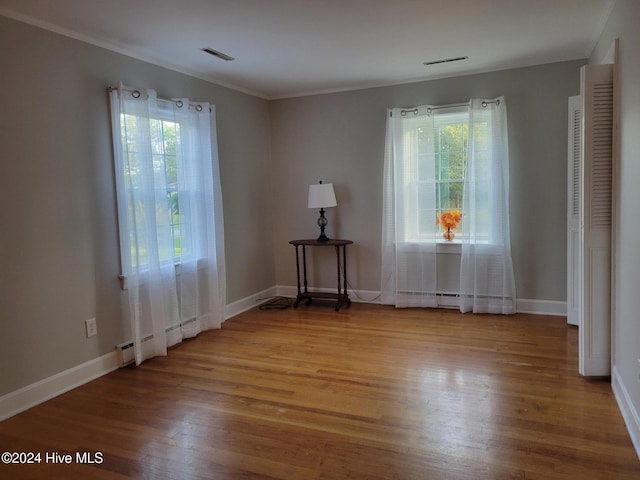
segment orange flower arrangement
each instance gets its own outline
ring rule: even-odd
[[[450,209],[452,210],[447,210],[442,213],[436,213],[436,224],[440,224],[445,230],[455,229],[462,218],[462,211],[455,209]]]

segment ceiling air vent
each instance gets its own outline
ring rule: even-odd
[[[446,63],[465,60],[469,58],[468,56],[461,56],[463,57],[458,57],[439,60],[427,62],[422,63],[426,66],[428,66],[438,64]]]
[[[226,61],[230,61],[235,60],[234,57],[232,57],[223,53],[218,51],[211,48],[202,48],[203,51],[221,59]]]

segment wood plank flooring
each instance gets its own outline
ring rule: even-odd
[[[500,316],[463,314],[446,310],[405,309],[357,303],[336,313],[331,306],[315,304],[282,311],[255,309],[227,321],[221,330],[207,332],[172,349],[167,357],[151,359],[139,367],[121,369],[0,423],[0,451],[37,452],[43,457],[39,465],[0,465],[0,479],[82,478],[87,479],[448,479],[640,479],[640,464],[607,381],[586,380],[577,374],[577,329],[567,326],[565,318],[528,315]],[[73,455],[72,464],[45,463],[45,454]],[[102,463],[77,464],[76,453],[89,456]]]

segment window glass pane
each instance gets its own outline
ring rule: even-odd
[[[151,149],[153,154],[164,154],[164,149],[162,121],[153,119],[150,122]]]
[[[416,141],[415,146],[416,150],[415,153],[417,160],[417,181],[426,181],[432,179],[434,174],[432,164],[433,166],[433,147],[427,127],[423,126],[420,126],[415,129],[415,135]]]
[[[170,187],[177,187],[178,176],[177,171],[177,159],[176,155],[177,143],[177,134],[179,131],[179,124],[164,121],[163,124],[164,139],[163,144],[165,159],[166,177],[167,185]]]
[[[460,210],[462,206],[462,196],[467,157],[468,118],[466,114],[443,115],[439,120],[436,130],[436,137],[438,152],[438,161],[436,165],[436,174],[439,181],[436,186],[436,192],[435,207],[437,212],[441,214],[450,209]],[[461,228],[460,223],[454,230],[459,232]],[[439,230],[443,228],[438,225]]]
[[[418,202],[416,219],[418,236],[433,235],[435,228],[435,210],[434,206],[436,202],[434,192],[434,182],[426,182],[418,185]]]
[[[169,206],[170,222],[172,235],[174,256],[179,257],[184,253],[181,249],[181,243],[180,238],[181,234],[180,223],[180,213],[179,196],[177,191],[170,191],[168,194]]]
[[[139,235],[142,239],[142,244],[146,244],[146,239],[143,234],[146,230],[135,227],[138,225],[143,225],[146,221],[144,207],[141,201],[137,200],[129,203],[129,219],[130,225],[129,230],[130,234],[131,254],[133,266],[148,264],[147,252],[146,248],[136,249],[136,240],[135,242],[136,231],[140,231]]]
[[[433,162],[433,155],[430,153],[419,153],[417,159],[418,163],[417,168],[418,173],[417,180],[423,182],[434,179]]]
[[[167,224],[162,225],[157,225],[158,243],[158,251],[159,257],[161,262],[169,261],[173,261],[174,256],[173,243],[173,239],[171,233],[171,226]],[[166,239],[172,239],[168,243]]]
[[[462,205],[462,201],[463,181],[448,181],[438,183],[436,187],[437,191],[437,207],[438,211],[443,211],[447,209],[461,209]]]
[[[152,154],[152,161],[153,169],[156,185],[161,185],[165,184],[165,159],[164,155],[160,154]]]
[[[184,197],[184,206],[180,201],[181,195],[189,195],[189,185],[181,176],[182,170],[179,145],[181,132],[179,123],[168,120],[170,112],[159,112],[160,118],[145,120],[132,114],[121,114],[120,121],[123,154],[124,180],[124,188],[128,191],[129,229],[131,233],[131,253],[133,265],[138,267],[148,265],[149,252],[145,248],[158,249],[161,262],[171,262],[182,261],[193,249],[187,247],[191,239],[189,218],[180,211],[181,205],[188,210],[188,197]],[[143,238],[139,244],[132,233],[145,231],[149,222],[155,220],[157,238],[150,239]],[[146,198],[144,202],[140,199],[143,181],[154,188],[153,198]],[[151,165],[142,165],[141,161],[148,158],[151,154]],[[136,250],[135,244],[149,246]],[[147,134],[151,134],[149,140],[142,140]],[[146,178],[150,173],[153,178]],[[145,211],[146,204],[149,211]],[[150,220],[149,215],[155,217]]]
[[[432,235],[435,229],[435,215],[432,209],[420,209],[418,217],[418,237],[423,237],[428,235]]]

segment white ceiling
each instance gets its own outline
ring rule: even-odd
[[[0,0],[0,14],[40,26],[144,60],[266,98],[279,98],[392,84],[583,58],[589,55],[615,0],[37,0]],[[226,62],[201,51],[206,46],[235,57],[234,61]],[[468,55],[468,60],[425,67],[424,62]]]

